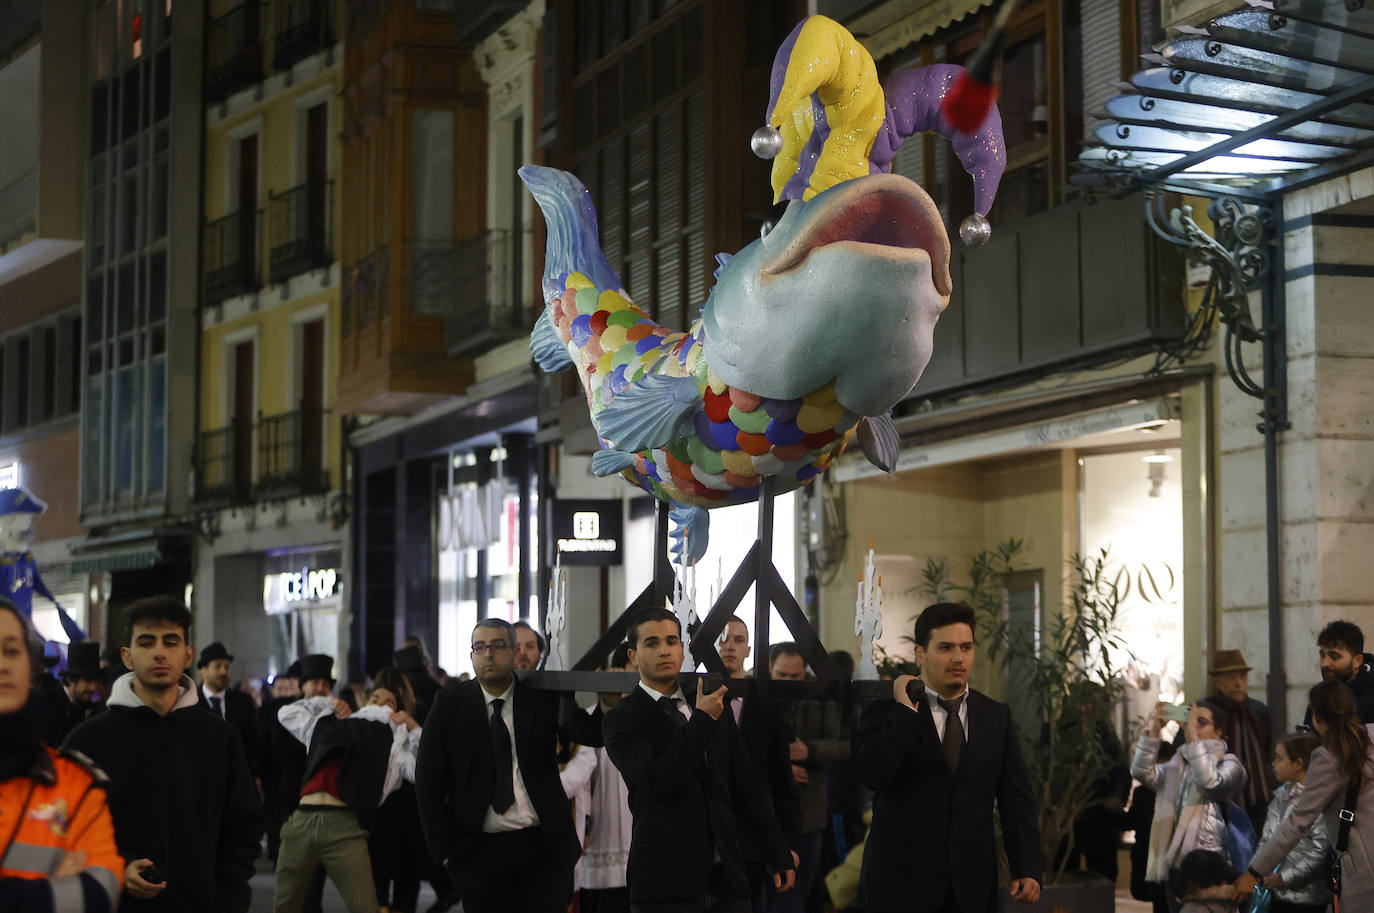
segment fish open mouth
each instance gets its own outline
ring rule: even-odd
[[[795,203],[773,231],[786,230],[789,216],[802,220],[785,244],[763,268],[764,275],[779,275],[800,268],[814,250],[833,244],[859,245],[874,248],[872,255],[893,258],[908,257],[929,258],[934,287],[942,297],[952,294],[952,282],[949,271],[950,243],[937,207],[926,192],[912,181],[899,175],[879,174],[844,182],[812,200],[794,216]]]

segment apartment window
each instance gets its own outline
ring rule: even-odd
[[[0,338],[0,433],[11,435],[75,413],[80,409],[79,396],[73,397],[70,392],[74,364],[78,364],[82,348],[80,321],[73,315],[64,315],[34,324]]]

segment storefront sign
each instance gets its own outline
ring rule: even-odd
[[[338,608],[341,602],[342,583],[338,571],[332,568],[321,569],[301,568],[300,570],[266,575],[264,579],[264,608],[267,614],[282,614],[305,608]]]
[[[552,503],[553,540],[564,565],[585,566],[612,566],[621,564],[623,557],[623,529],[622,502],[618,500],[557,500]]]

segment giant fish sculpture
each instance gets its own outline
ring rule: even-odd
[[[592,458],[593,471],[602,476],[617,473],[670,505],[678,556],[698,560],[707,547],[707,509],[754,500],[764,477],[772,477],[778,494],[795,489],[825,470],[856,437],[869,460],[890,472],[900,447],[889,411],[913,389],[930,357],[934,326],[952,294],[949,240],[936,205],[914,181],[885,172],[905,137],[929,129],[954,136],[937,114],[941,99],[959,73],[957,66],[898,73],[885,96],[871,57],[839,24],[815,15],[799,24],[775,58],[763,150],[774,153],[773,182],[777,199],[789,201],[782,217],[736,255],[718,254],[717,283],[687,333],[656,324],[634,301],[602,254],[591,196],[573,175],[552,169],[526,165],[519,172],[546,217],[547,243],[543,289],[546,305],[531,336],[531,350],[543,371],[577,370],[602,447]],[[955,152],[975,179],[975,215],[985,215],[1005,162],[996,110],[974,136],[955,136]]]

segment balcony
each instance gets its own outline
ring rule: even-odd
[[[389,314],[389,273],[390,269],[389,248],[383,247],[345,268],[342,294],[342,335],[346,336],[361,332],[384,319]]]
[[[0,189],[0,249],[28,234],[36,231],[38,170],[34,168]]]
[[[331,241],[333,181],[308,181],[283,193],[269,195],[268,208],[269,278],[272,283],[282,282],[291,277],[310,270],[329,266],[333,259]]]
[[[0,0],[0,59],[4,58],[31,38],[39,33],[41,26],[41,0]]]
[[[213,304],[238,295],[256,291],[261,285],[258,264],[258,225],[262,211],[256,210],[246,215],[235,213],[208,223],[205,230],[203,259],[204,267],[204,300],[206,304]]]
[[[331,46],[334,41],[331,5],[323,0],[277,0],[275,11],[273,53],[273,67],[279,70],[287,69],[297,62]]]
[[[264,59],[260,2],[249,0],[224,15],[212,21],[208,28],[209,33],[206,87],[206,97],[212,101],[222,101],[235,92],[253,85],[262,79]]]
[[[204,506],[231,506],[250,503],[252,499],[252,456],[253,424],[242,422],[217,430],[201,432],[198,444],[196,470],[195,501]]]
[[[408,247],[411,308],[417,314],[445,317],[447,351],[452,355],[474,355],[527,333],[529,329],[527,310],[520,294],[521,266],[525,233],[511,230],[490,230],[466,242],[410,241]]]
[[[294,411],[260,418],[258,428],[258,477],[254,492],[259,499],[302,496],[323,493],[329,490],[328,474],[323,457],[328,411],[303,407]]]
[[[200,433],[197,459],[195,501],[203,507],[230,507],[265,500],[321,494],[330,490],[325,458],[328,410],[303,408],[272,416],[259,416],[257,423],[235,422],[224,428]]]

